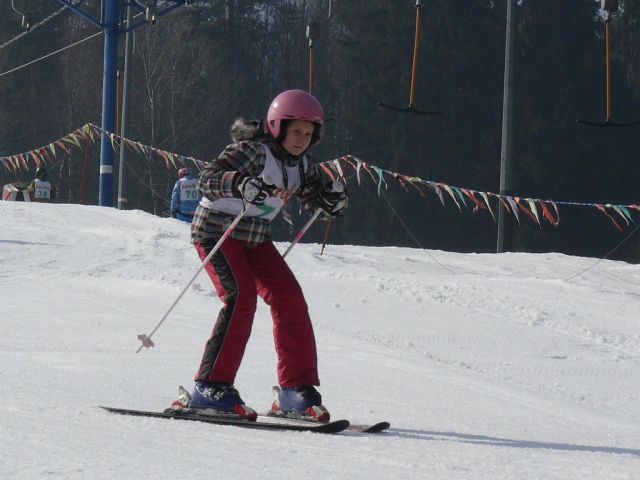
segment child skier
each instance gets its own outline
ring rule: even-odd
[[[347,205],[346,191],[338,192],[323,184],[316,165],[307,151],[321,140],[324,116],[320,103],[312,96],[301,90],[287,90],[278,95],[270,105],[265,126],[263,122],[236,120],[231,130],[233,143],[200,173],[198,186],[203,197],[196,211],[192,225],[192,242],[203,261],[237,215],[246,207],[246,214],[205,267],[223,304],[203,355],[195,380],[195,387],[188,406],[204,413],[224,413],[251,419],[257,418],[255,411],[246,406],[233,385],[249,338],[259,295],[270,307],[273,323],[273,332],[278,361],[277,371],[279,387],[274,388],[275,398],[271,414],[327,422],[330,414],[322,404],[321,394],[313,387],[319,386],[315,338],[306,303],[300,286],[286,263],[271,241],[270,224],[291,195],[295,195],[307,211],[321,207],[330,216],[338,216]]]

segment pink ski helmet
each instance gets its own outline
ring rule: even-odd
[[[189,168],[185,167],[181,168],[180,168],[178,172],[178,175],[180,179],[186,176],[191,174],[191,172]]]
[[[323,108],[316,98],[302,90],[295,89],[285,91],[276,96],[270,105],[267,116],[267,127],[272,136],[278,140],[282,140],[286,132],[282,130],[282,122],[289,120],[305,120],[316,124],[314,135],[310,147],[320,141],[322,128],[325,120]]]

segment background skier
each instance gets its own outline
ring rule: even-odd
[[[172,217],[189,223],[193,220],[193,216],[200,200],[201,196],[198,189],[197,182],[197,178],[194,176],[189,168],[181,168],[178,173],[179,178],[174,185],[172,192],[171,203],[170,208]]]
[[[39,167],[36,171],[35,178],[30,184],[29,188],[33,193],[34,201],[39,202],[50,202],[52,199],[52,187],[49,179],[47,170],[43,167]]]

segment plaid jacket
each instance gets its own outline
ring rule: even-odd
[[[266,157],[264,150],[264,145],[268,146],[276,159],[288,166],[295,166],[301,161],[288,154],[276,142],[262,141],[244,141],[228,145],[218,158],[204,168],[199,177],[198,187],[203,197],[213,201],[225,197],[234,197],[234,186],[239,175],[258,176],[264,168]],[[204,243],[208,241],[217,241],[233,221],[234,216],[207,208],[200,204],[195,213],[192,224],[191,233],[192,243]],[[323,188],[322,180],[314,159],[306,153],[307,169],[301,176],[302,183],[295,194],[305,210],[318,208],[318,197]],[[232,232],[231,237],[243,242],[249,247],[271,240],[270,221],[254,217],[243,217]]]

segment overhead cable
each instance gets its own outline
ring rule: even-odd
[[[39,27],[43,25],[63,12],[68,7],[64,6],[44,19],[30,27],[29,29],[22,32],[15,37],[1,45],[0,46],[0,50],[13,43]]]
[[[103,34],[103,30],[90,36],[52,52],[41,57],[9,70],[4,72],[0,73],[0,77],[4,76],[24,68],[61,52],[68,49],[80,44],[95,37]]]

